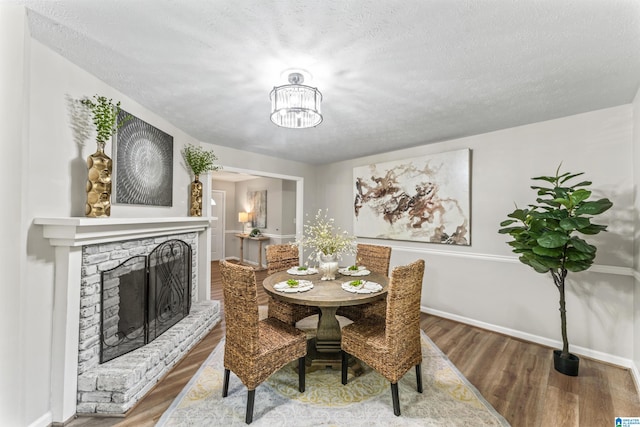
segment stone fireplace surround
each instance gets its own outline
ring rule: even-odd
[[[78,413],[124,414],[194,345],[220,320],[219,302],[210,300],[210,281],[208,219],[199,217],[169,218],[35,218],[34,224],[43,226],[43,234],[55,249],[55,263],[51,395],[52,416],[54,423],[67,421]],[[190,315],[148,345],[104,364],[96,365],[82,348],[97,338],[87,338],[94,325],[82,329],[83,316],[93,309],[86,309],[94,297],[96,271],[108,268],[117,261],[110,258],[126,257],[128,252],[123,247],[132,249],[164,241],[170,238],[181,238],[191,245],[193,252],[192,306]]]

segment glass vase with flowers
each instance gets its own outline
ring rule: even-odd
[[[313,220],[306,221],[303,228],[303,237],[298,243],[303,247],[311,249],[311,252],[308,257],[308,261],[312,261],[315,259],[318,263],[320,272],[322,273],[322,280],[334,280],[338,267],[338,261],[342,254],[355,254],[355,237],[335,225],[334,219],[329,217],[327,210],[319,209]]]

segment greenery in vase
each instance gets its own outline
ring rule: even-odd
[[[315,252],[309,255],[310,260],[314,258],[319,253],[326,255],[348,253],[352,254],[355,253],[355,237],[350,235],[335,225],[334,219],[328,217],[327,211],[318,210],[314,219],[305,223],[303,229],[303,237],[298,243],[305,247],[313,249]]]
[[[215,164],[217,157],[212,150],[205,150],[204,148],[190,144],[186,144],[182,151],[183,157],[186,163],[195,175],[199,175],[209,171],[219,170],[221,167]]]
[[[542,176],[531,179],[548,183],[552,186],[531,186],[537,193],[536,203],[524,209],[516,209],[507,215],[508,219],[500,223],[499,233],[508,234],[514,239],[507,243],[513,248],[513,252],[520,255],[519,260],[539,273],[550,273],[560,296],[561,329],[563,344],[561,358],[569,359],[569,346],[567,334],[565,288],[565,279],[569,271],[576,272],[587,270],[593,263],[596,256],[596,247],[586,242],[580,235],[594,235],[606,230],[607,226],[591,223],[592,217],[600,214],[612,207],[612,202],[606,198],[593,201],[588,201],[593,193],[585,188],[593,184],[589,181],[583,181],[569,186],[569,181],[584,173],[560,173],[559,166],[554,176]]]
[[[128,116],[118,124],[117,117],[120,111],[120,101],[114,104],[112,99],[109,99],[103,96],[94,95],[92,99],[86,98],[79,101],[90,110],[92,114],[92,120],[96,128],[97,135],[96,140],[97,144],[102,148],[113,134],[123,125],[125,121],[132,117]]]

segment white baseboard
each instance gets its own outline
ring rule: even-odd
[[[560,341],[547,338],[512,329],[499,326],[487,323],[442,311],[421,306],[421,311],[425,313],[459,322],[495,332],[553,348],[561,348],[562,344]],[[640,378],[637,368],[632,360],[614,355],[579,346],[571,345],[571,352],[580,355],[630,369],[636,381],[637,390],[640,390],[638,386]]]
[[[51,412],[47,412],[41,416],[29,425],[28,427],[46,427],[51,425],[52,423],[52,414]]]
[[[638,370],[638,366],[634,363],[632,367],[630,368],[635,385],[637,391],[640,393],[640,371]]]

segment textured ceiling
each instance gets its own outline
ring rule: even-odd
[[[363,0],[282,1],[272,0],[223,1],[205,0],[69,0],[51,1],[13,0],[26,5],[33,37],[199,140],[277,157],[317,164],[415,146],[630,103],[640,84],[640,2],[633,0],[411,0],[397,1]],[[310,85],[319,87],[324,96],[324,121],[316,128],[297,130],[278,128],[269,121],[269,90],[287,80],[280,73],[289,68],[303,68],[314,76]]]

